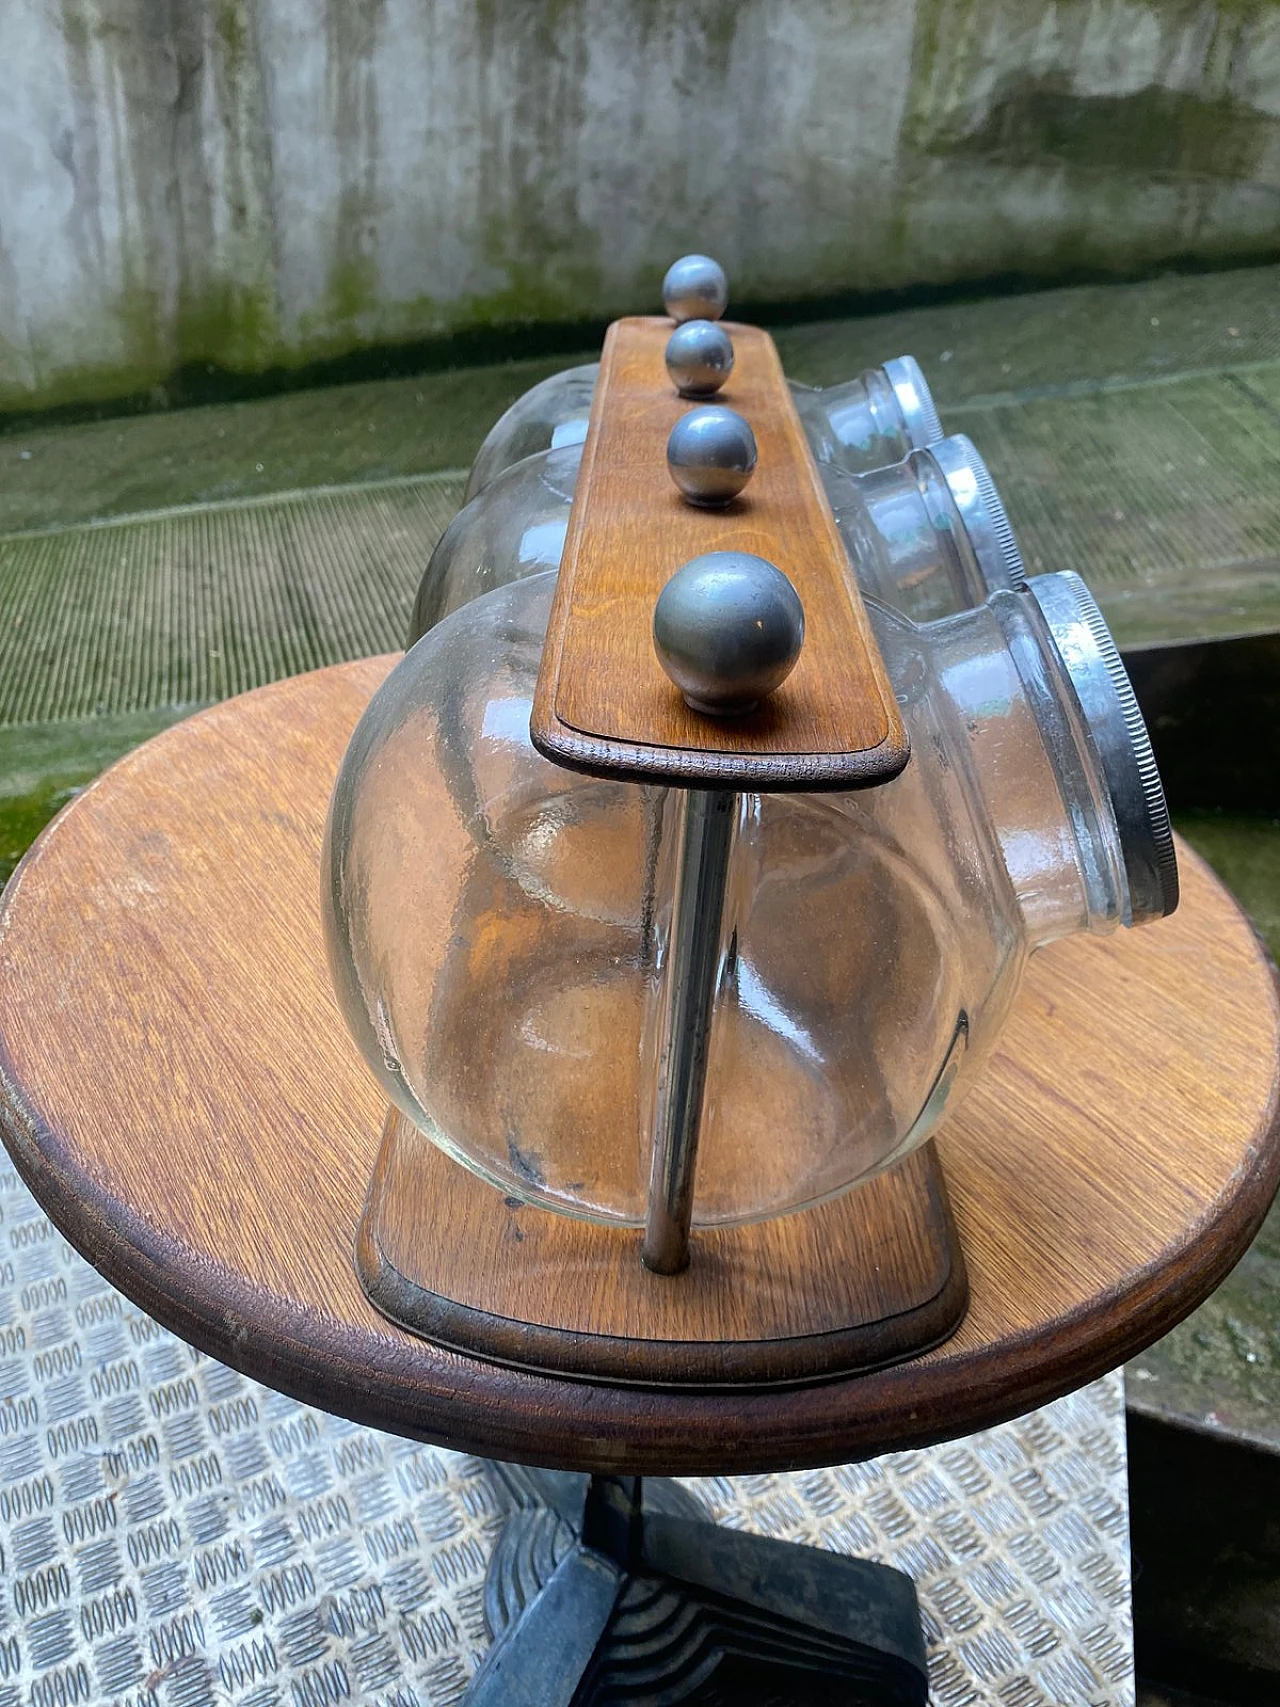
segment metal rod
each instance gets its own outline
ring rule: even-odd
[[[596,1474],[590,1477],[584,1500],[580,1534],[583,1545],[603,1554],[624,1571],[639,1567],[643,1540],[643,1502],[642,1479],[637,1476],[615,1476]]]
[[[647,1218],[642,1253],[644,1264],[656,1273],[675,1274],[687,1266],[695,1173],[712,1014],[719,968],[725,895],[738,796],[734,791],[690,789],[683,792],[683,818],[666,976],[664,1017]]]

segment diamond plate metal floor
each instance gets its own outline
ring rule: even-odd
[[[379,1707],[445,1707],[459,1700],[488,1642],[481,1603],[486,1563],[505,1510],[501,1486],[484,1462],[355,1427],[256,1385],[185,1346],[115,1292],[57,1234],[10,1167],[0,1170],[0,1707],[49,1707],[112,1702],[124,1707],[327,1707],[353,1700]],[[934,1707],[1133,1707],[1122,1384],[1118,1373],[1020,1421],[935,1449],[806,1474],[692,1479],[687,1484],[718,1522],[891,1562],[914,1575],[925,1615]]]

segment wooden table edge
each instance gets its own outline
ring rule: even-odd
[[[1228,1275],[1255,1235],[1280,1184],[1280,1088],[1274,1091],[1249,1157],[1215,1212],[1189,1225],[1170,1259],[1147,1265],[1110,1301],[1111,1332],[1099,1331],[1100,1308],[1093,1303],[966,1356],[964,1395],[960,1404],[938,1353],[864,1374],[767,1392],[644,1391],[533,1375],[444,1351],[385,1323],[386,1358],[361,1358],[356,1349],[371,1342],[308,1308],[289,1309],[216,1262],[191,1260],[183,1247],[113,1199],[27,1104],[16,1086],[0,1030],[0,1129],[17,1169],[40,1206],[73,1246],[124,1295],[181,1338],[252,1379],[356,1422],[456,1450],[554,1468],[668,1475],[763,1472],[817,1467],[936,1443],[1022,1415],[1128,1361],[1186,1317]],[[579,1427],[551,1435],[548,1419],[564,1409],[566,1386],[580,1393]],[[1211,1230],[1218,1240],[1213,1260],[1189,1274],[1184,1263]],[[1255,931],[1255,945],[1280,1004],[1280,977]]]

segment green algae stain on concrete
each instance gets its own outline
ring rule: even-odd
[[[201,53],[202,74],[213,97],[222,152],[221,214],[226,227],[219,236],[211,209],[208,226],[194,234],[194,243],[211,242],[207,262],[184,240],[181,288],[175,336],[178,363],[213,362],[239,372],[257,372],[272,364],[282,337],[275,279],[276,262],[268,118],[263,69],[259,62],[252,13],[253,0],[219,0],[211,38]]]
[[[1016,79],[994,103],[980,128],[951,142],[952,151],[988,160],[1028,164],[1049,161],[1097,172],[1173,177],[1209,177],[1235,181],[1251,178],[1280,138],[1280,121],[1227,97],[1207,98],[1193,92],[1151,85],[1129,94],[1103,95],[1075,93],[1060,76],[1041,80]]]
[[[39,315],[30,316],[34,385],[0,382],[0,407],[48,407],[157,393],[183,364],[214,362],[230,371],[256,371],[271,363],[279,346],[265,78],[256,53],[255,0],[219,0],[210,8],[157,7],[146,0],[61,0],[58,34],[66,92],[65,123],[52,148],[72,187],[72,205],[53,251],[62,289],[83,297],[79,315],[57,336],[45,332]]]
[[[589,253],[590,241],[586,233],[562,249],[544,233],[537,239],[540,251],[527,261],[510,254],[505,233],[494,232],[485,247],[492,264],[505,274],[505,282],[489,292],[468,299],[464,311],[467,325],[493,328],[526,322],[571,320],[581,313],[581,304],[601,302],[604,288],[599,268]]]
[[[332,246],[323,316],[335,330],[359,338],[365,320],[377,313],[380,297],[380,281],[375,253],[379,226],[395,212],[391,205],[384,206],[379,183],[382,161],[381,110],[377,67],[381,33],[385,20],[385,0],[325,0],[323,18],[326,92],[337,161],[338,185],[332,225]]]
[[[175,335],[179,364],[213,362],[233,373],[259,373],[273,364],[278,344],[279,328],[272,291],[266,286],[255,288],[230,279],[213,280],[198,292],[184,290],[179,303]]]
[[[237,70],[246,64],[251,32],[247,12],[248,0],[219,0],[215,17],[215,31],[226,55],[228,66]]]
[[[521,7],[447,0],[392,12],[380,0],[223,0],[193,7],[148,0],[50,0],[47,29],[60,59],[53,164],[25,203],[45,208],[31,232],[64,273],[45,308],[29,267],[6,296],[24,305],[16,356],[0,360],[0,411],[157,394],[199,365],[234,379],[407,342],[546,321],[594,320],[648,301],[661,263],[633,239],[636,224],[669,233],[702,194],[739,207],[729,230],[736,274],[762,300],[1093,267],[1127,270],[1175,255],[1274,253],[1275,34],[1261,3],[1157,0],[921,0],[901,29],[851,0],[797,0],[780,35],[761,1],[531,0]],[[883,123],[830,126],[830,147],[814,143],[846,92],[853,108],[871,87],[905,91],[885,101]],[[6,267],[33,246],[6,226]],[[805,80],[826,96],[805,113]],[[701,142],[672,156],[673,135]]]
[[[1215,870],[1248,912],[1274,959],[1280,960],[1280,819],[1208,812],[1178,814],[1175,826]]]
[[[354,336],[358,340],[360,323],[379,313],[377,264],[371,255],[347,253],[336,256],[328,272],[323,308],[319,313],[307,317],[307,324],[315,329],[315,336],[324,346],[338,353],[350,348]],[[418,323],[423,304],[414,303],[405,318],[412,324]]]
[[[1026,166],[1054,163],[1117,175],[1184,176],[1247,180],[1263,165],[1280,125],[1264,99],[1254,106],[1239,98],[1241,63],[1274,9],[1257,0],[1223,0],[1211,9],[1194,0],[1150,0],[1144,5],[1119,5],[1096,0],[1061,0],[1052,10],[1052,32],[1043,11],[1014,0],[922,0],[917,12],[910,101],[903,135],[909,146],[927,155],[963,155]]]
[[[73,769],[69,775],[60,775],[22,795],[0,795],[0,886],[7,881],[27,849],[45,826],[93,777],[93,772],[86,774],[80,769]]]
[[[1273,56],[1274,11],[1259,0],[1227,0],[1211,8],[1192,0],[1061,0],[1051,8],[1007,0],[920,0],[897,166],[901,193],[890,246],[914,276],[976,277],[1009,271],[1050,275],[1088,269],[1133,270],[1174,255],[1200,258],[1264,256],[1276,252],[1272,163],[1280,146],[1280,118],[1257,73]],[[969,217],[959,224],[950,215],[959,198]]]
[[[39,832],[71,800],[112,762],[187,714],[191,707],[169,707],[120,717],[98,717],[86,721],[0,728],[0,884],[4,883]]]

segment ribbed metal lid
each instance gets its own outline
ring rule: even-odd
[[[957,433],[930,447],[929,454],[934,458],[947,484],[963,522],[989,591],[1024,589],[1028,581],[1013,531],[985,461],[967,436]]]
[[[1082,579],[1071,571],[1035,576],[1028,585],[1042,612],[1095,742],[1116,820],[1129,887],[1133,924],[1163,917],[1175,910],[1179,896],[1178,868],[1168,809],[1147,730],[1131,684],[1103,615]]]
[[[919,364],[909,355],[885,361],[882,370],[894,390],[912,448],[923,449],[943,438],[943,428],[928,385]]]

